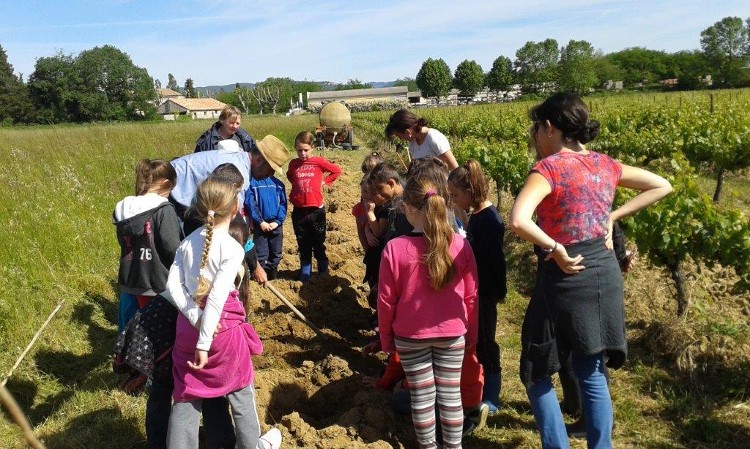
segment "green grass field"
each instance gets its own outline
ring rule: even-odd
[[[138,158],[170,158],[192,152],[194,141],[211,123],[197,122],[89,125],[0,129],[0,303],[0,375],[4,376],[57,303],[66,302],[7,385],[24,409],[37,433],[50,448],[146,448],[143,426],[144,397],[133,398],[118,391],[110,365],[110,352],[116,337],[116,277],[118,250],[110,217],[114,204],[133,189],[133,168]],[[625,368],[612,374],[612,388],[616,418],[615,443],[617,447],[681,448],[744,448],[750,440],[750,327],[750,295],[732,290],[732,270],[693,263],[689,266],[694,302],[687,321],[675,321],[671,285],[667,274],[643,263],[626,280],[626,298],[631,356]],[[508,301],[500,307],[499,340],[503,348],[504,384],[503,399],[506,404],[490,425],[467,440],[465,448],[538,447],[538,438],[517,374],[521,323],[533,274],[529,246],[509,235],[507,239],[510,291]],[[318,118],[314,116],[291,117],[245,117],[243,126],[258,138],[272,132],[292,147],[293,136],[300,130],[313,130]],[[747,210],[750,185],[746,172],[729,176],[722,201]],[[0,422],[0,448],[24,447],[18,428],[6,419]],[[365,150],[338,154],[348,170],[357,171]],[[508,196],[501,202],[506,219],[512,199]],[[713,180],[705,178],[704,190],[713,192]],[[363,146],[372,136],[356,135]],[[585,447],[585,442],[577,440],[572,447]]]

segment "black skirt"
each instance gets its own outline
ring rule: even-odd
[[[566,246],[567,253],[572,257],[579,254],[584,257],[581,263],[586,268],[577,274],[569,275],[560,270],[554,260],[544,261],[546,255],[537,250],[538,260],[538,269],[536,285],[526,312],[522,329],[522,345],[520,373],[522,382],[528,387],[537,381],[545,378],[560,370],[560,362],[571,352],[575,355],[591,355],[604,352],[608,367],[617,369],[623,365],[627,354],[625,330],[622,275],[614,251],[606,250],[603,237]]]

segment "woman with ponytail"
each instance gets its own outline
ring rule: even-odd
[[[201,409],[204,399],[227,396],[233,413],[238,448],[278,448],[281,441],[281,434],[276,428],[261,436],[253,383],[254,373],[250,355],[261,354],[263,346],[253,328],[245,319],[245,312],[235,281],[239,274],[244,275],[245,248],[229,234],[230,223],[239,210],[238,187],[222,177],[212,175],[200,185],[196,194],[195,211],[205,225],[188,236],[179,246],[167,282],[168,292],[180,313],[177,319],[175,345],[172,353],[174,385],[173,397],[175,402],[170,416],[167,443],[169,448],[198,448],[198,432]]]
[[[560,369],[560,361],[572,353],[573,370],[580,386],[587,429],[588,448],[610,448],[613,419],[612,404],[603,364],[615,369],[623,365],[627,355],[623,298],[623,282],[612,239],[613,223],[654,203],[671,192],[671,185],[662,177],[642,169],[626,165],[603,154],[588,150],[584,145],[598,136],[599,122],[589,120],[588,110],[580,98],[571,93],[556,93],[530,111],[532,136],[538,159],[511,210],[510,227],[520,237],[534,244],[538,260],[536,287],[526,311],[521,338],[522,347],[520,372],[540,434],[543,448],[567,448],[569,444],[561,410],[549,376]],[[640,192],[616,209],[612,210],[614,196],[618,185]]]
[[[449,170],[457,168],[458,164],[452,152],[450,145],[446,136],[439,131],[428,127],[429,122],[423,118],[417,118],[414,114],[407,110],[401,109],[392,114],[385,131],[386,137],[390,139],[395,136],[409,143],[409,149],[410,157],[414,160],[432,157],[438,157],[447,165]]]
[[[408,181],[403,192],[403,207],[407,219],[414,229],[411,233],[391,240],[386,245],[381,258],[378,287],[378,321],[382,351],[391,353],[398,351],[410,388],[412,417],[420,448],[436,448],[437,444],[435,427],[436,403],[438,404],[442,434],[442,448],[460,448],[464,420],[460,387],[461,371],[465,347],[477,344],[477,268],[473,253],[468,242],[453,230],[444,186],[437,186],[433,180],[416,176]]]

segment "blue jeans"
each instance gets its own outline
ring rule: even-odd
[[[259,264],[267,271],[271,269],[277,269],[283,254],[283,228],[279,226],[274,231],[264,232],[257,228],[254,233],[253,237]]]
[[[613,417],[613,410],[604,368],[603,354],[600,353],[588,356],[573,356],[573,369],[580,386],[587,427],[587,443],[589,449],[607,449],[612,447],[611,436]],[[561,411],[556,392],[552,386],[550,378],[546,378],[527,388],[527,393],[536,422],[540,432],[543,448],[569,448],[569,443]]]

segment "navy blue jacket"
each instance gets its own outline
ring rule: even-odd
[[[287,198],[285,190],[285,185],[277,178],[273,176],[269,176],[260,180],[251,179],[250,188],[245,197],[245,205],[246,215],[251,217],[257,229],[260,223],[264,221],[268,223],[276,222],[280,227],[283,223],[287,213]]]
[[[217,149],[216,145],[219,141],[224,140],[219,133],[219,129],[222,125],[218,121],[202,135],[199,138],[196,142],[196,146],[194,152],[209,151]],[[238,141],[243,149],[249,152],[255,144],[254,138],[242,128],[239,128],[232,138]]]

